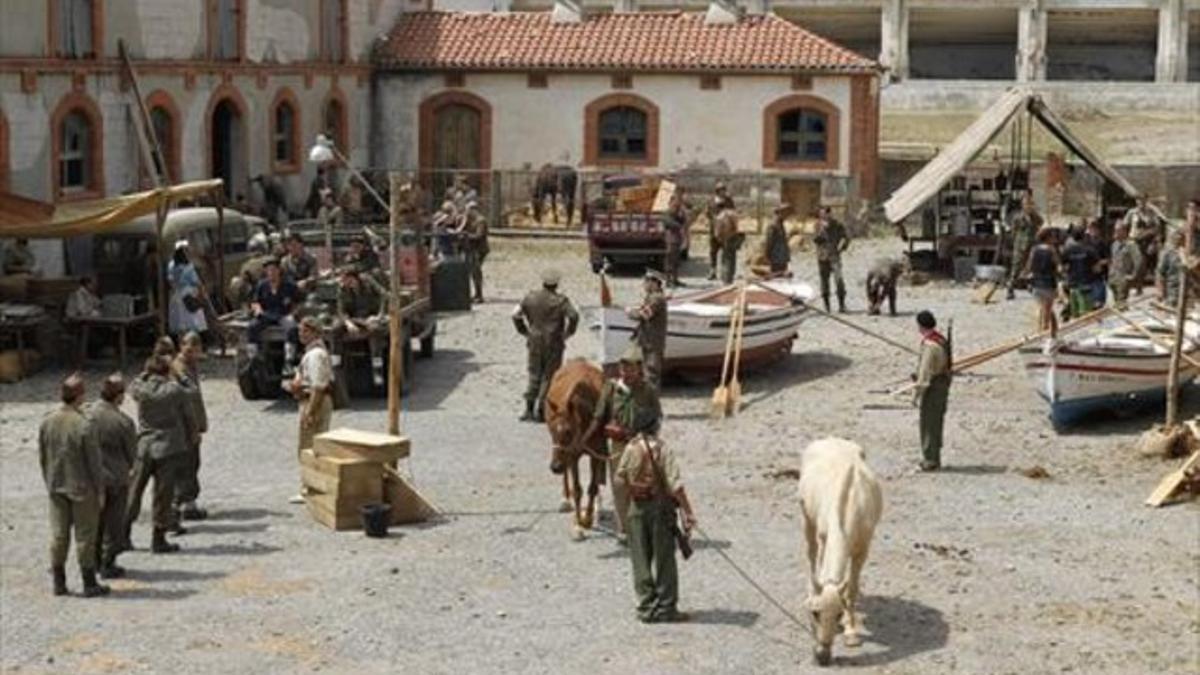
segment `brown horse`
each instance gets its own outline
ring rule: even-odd
[[[545,199],[549,196],[551,203],[551,213],[554,224],[558,225],[558,214],[557,210],[558,196],[562,197],[566,213],[567,227],[571,226],[573,219],[578,177],[576,170],[570,166],[545,164],[538,171],[533,187],[531,197],[534,220],[540,224],[542,220]]]
[[[594,519],[597,498],[600,486],[604,484],[607,452],[603,434],[599,433],[590,438],[582,438],[589,426],[604,383],[603,372],[583,359],[572,359],[557,370],[551,381],[545,401],[545,419],[552,441],[551,472],[562,477],[564,506],[574,509],[574,537],[582,540],[584,530],[591,529]],[[589,457],[591,472],[586,510],[581,512],[581,484],[579,463],[585,453]]]

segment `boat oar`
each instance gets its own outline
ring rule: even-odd
[[[1033,334],[1021,337],[1005,343],[1000,344],[955,361],[951,370],[952,374],[958,374],[968,369],[974,368],[998,357],[1018,349],[1028,344],[1050,336],[1051,330],[1044,330]],[[1116,312],[1114,307],[1109,306],[1095,310],[1063,325],[1056,333],[1060,337],[1097,322]],[[909,384],[891,392],[891,395],[898,395],[912,390],[916,384]],[[1139,300],[1129,305],[1136,304]]]
[[[919,352],[911,347],[907,346],[837,315],[820,309],[809,303],[803,303],[807,309],[868,336],[883,342],[895,348],[915,356],[919,356]]]
[[[747,312],[747,287],[743,286],[737,309],[737,327],[735,337],[735,343],[733,351],[733,363],[731,367],[731,380],[729,390],[729,406],[727,414],[738,414],[740,407],[740,396],[741,392],[739,374],[740,365],[744,334],[745,319]]]
[[[735,305],[730,312],[729,333],[728,331],[720,382],[713,393],[711,404],[711,416],[715,419],[721,419],[727,414],[729,403],[729,389],[727,385],[732,357],[732,352],[735,340],[737,306]],[[739,299],[745,289],[744,284],[739,291]]]

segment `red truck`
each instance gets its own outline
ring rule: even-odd
[[[591,267],[597,273],[607,265],[640,264],[662,269],[667,247],[665,209],[657,210],[663,200],[658,196],[664,182],[657,178],[632,175],[607,175],[596,181],[583,183],[583,220],[588,241]],[[680,259],[686,260],[689,252],[689,237],[685,228],[681,245]]]

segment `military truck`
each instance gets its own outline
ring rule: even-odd
[[[385,319],[373,336],[382,341],[382,381],[377,378],[371,359],[368,333],[350,335],[339,329],[336,277],[328,267],[295,314],[297,321],[306,316],[315,316],[324,328],[324,339],[330,351],[335,371],[335,403],[343,403],[351,397],[376,397],[386,395],[386,375],[388,371],[389,324]],[[403,387],[405,393],[411,388],[413,380],[411,376],[414,356],[431,359],[435,352],[436,320],[429,299],[430,280],[427,248],[418,245],[414,236],[407,234],[399,239],[398,263],[401,279],[401,300],[398,308],[388,307],[400,314]],[[246,335],[251,319],[250,310],[243,308],[223,318],[222,327],[237,342],[236,359],[239,389],[247,400],[283,397],[284,363],[286,334],[283,328],[274,325],[263,332],[260,347],[252,359],[247,349]],[[314,254],[324,243],[324,233],[293,224],[293,231],[299,232]],[[341,231],[334,239],[336,258],[342,244],[348,245],[350,236]],[[379,283],[386,289],[389,282],[385,271],[378,272]]]
[[[644,264],[662,270],[667,250],[666,209],[674,184],[653,176],[615,174],[603,176],[600,180],[585,181],[583,188],[584,205],[582,215],[588,242],[591,267],[597,273],[607,265]],[[689,256],[690,238],[685,231],[681,245],[680,258],[685,261]]]

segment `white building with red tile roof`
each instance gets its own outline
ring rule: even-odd
[[[641,12],[583,15],[560,2],[553,12],[409,12],[400,16],[391,32],[377,43],[374,54],[376,92],[374,164],[399,168],[493,170],[536,168],[550,162],[585,169],[635,169],[666,172],[694,167],[770,173],[820,189],[827,180],[862,197],[874,198],[878,183],[879,73],[876,63],[773,14],[745,15],[714,4],[707,13]]]

